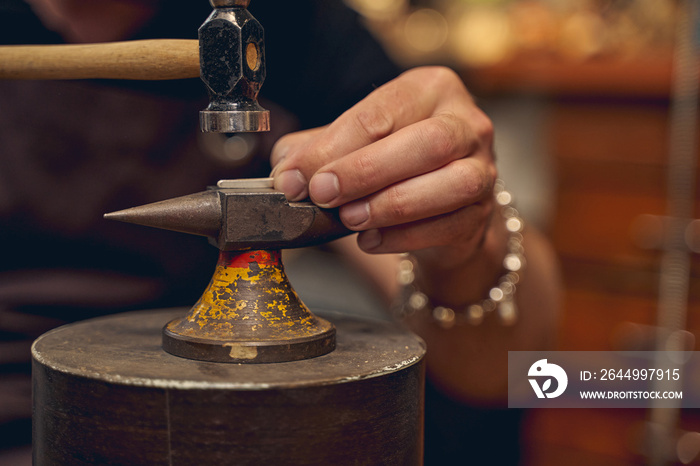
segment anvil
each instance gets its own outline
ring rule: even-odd
[[[217,267],[210,283],[199,300],[185,317],[168,322],[163,331],[163,349],[180,357],[217,362],[251,363],[288,361],[320,356],[335,348],[335,329],[332,324],[313,315],[296,294],[284,272],[279,249],[304,247],[330,241],[351,233],[340,221],[337,210],[322,209],[310,202],[288,202],[283,193],[273,190],[270,179],[254,180],[225,180],[206,191],[107,214],[106,218],[205,236],[221,251]]]

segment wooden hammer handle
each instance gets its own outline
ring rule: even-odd
[[[160,39],[107,43],[70,45],[56,45],[6,46],[0,47],[0,79],[92,79],[96,78],[115,79],[158,80],[191,78],[200,76],[199,49],[197,40]]]

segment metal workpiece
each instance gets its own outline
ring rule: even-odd
[[[324,243],[354,233],[342,224],[337,209],[323,209],[310,202],[288,202],[283,193],[270,188],[217,188],[202,192],[106,214],[104,218],[209,237],[211,243],[223,251],[238,251],[258,249],[286,249],[304,247]]]
[[[246,9],[250,1],[220,0],[212,0],[211,4],[215,9],[199,29],[200,67],[201,78],[208,90],[210,103],[206,109],[200,112],[200,127],[203,132],[223,132],[227,133],[268,131],[270,127],[269,111],[261,107],[256,98],[266,76],[264,33],[262,26]]]
[[[135,464],[162,465],[204,464],[211,465],[308,464],[346,465],[371,464],[421,465],[422,461],[423,407],[425,345],[418,337],[389,323],[320,312],[322,316],[334,322],[338,330],[336,351],[315,358],[278,364],[221,364],[178,358],[159,349],[162,325],[186,312],[185,308],[136,312],[93,319],[55,329],[39,338],[32,347],[34,420],[34,465],[54,465]]]

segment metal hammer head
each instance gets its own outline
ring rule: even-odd
[[[201,79],[206,85],[210,98],[210,105],[200,113],[200,127],[203,132],[257,132],[270,130],[269,111],[261,107],[257,101],[257,96],[266,76],[264,34],[262,26],[247,10],[250,0],[211,0],[214,11],[199,29]]]

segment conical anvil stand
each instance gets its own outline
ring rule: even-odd
[[[282,362],[309,358],[325,354],[335,349],[335,328],[331,323],[312,314],[293,289],[285,273],[279,250],[255,250],[251,251],[221,251],[214,275],[202,296],[185,317],[172,320],[163,328],[163,349],[174,355],[191,359],[219,362],[246,363]]]

